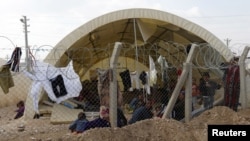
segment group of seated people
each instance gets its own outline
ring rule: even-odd
[[[130,119],[127,119],[122,109],[120,108],[117,109],[117,127],[122,127],[127,125],[136,123],[136,122],[157,117],[161,118],[163,114],[164,110],[164,106],[163,108],[162,105],[155,106],[155,105],[154,101],[149,98],[145,99],[142,94],[139,94],[130,101],[129,106],[131,110],[132,108],[132,114]],[[70,131],[74,133],[82,133],[87,130],[94,128],[108,127],[112,127],[111,126],[109,119],[109,108],[105,106],[100,106],[99,117],[93,120],[89,121],[86,117],[86,115],[82,112],[79,113],[78,117],[69,127]],[[179,96],[173,110],[172,114],[172,118],[178,120],[180,120],[184,118],[184,105],[185,107],[184,95],[183,91],[182,91]]]
[[[138,96],[133,98],[129,104],[129,110],[132,110],[132,115],[133,113],[132,120],[131,118],[133,124],[133,122],[134,118],[139,117],[139,121],[141,116],[146,119],[149,117],[152,117],[152,116],[147,116],[153,114],[153,117],[159,117],[160,118],[163,116],[164,112],[165,109],[170,98],[169,95],[167,97],[169,98],[165,98],[165,100],[159,103],[156,103],[151,100],[149,100],[145,101],[144,95],[140,94]],[[183,88],[180,92],[180,93],[173,108],[171,115],[172,118],[177,120],[181,120],[184,118],[185,102],[185,92]]]
[[[80,112],[78,115],[78,118],[69,125],[69,130],[73,133],[82,133],[87,130],[94,128],[108,127],[112,127],[111,126],[109,119],[109,108],[105,106],[100,106],[100,108],[99,117],[93,120],[89,121],[86,117],[85,113],[84,112]],[[138,121],[151,118],[153,117],[153,112],[151,111],[152,107],[151,101],[147,101],[140,106],[135,109],[130,120],[127,120],[122,110],[123,109],[118,108],[117,111],[117,127],[121,127],[125,126],[129,124],[132,124]]]
[[[111,127],[111,125],[109,119],[109,108],[105,106],[100,106],[100,108],[99,117],[95,119],[90,121],[86,118],[86,114],[84,112],[80,112],[78,115],[78,118],[69,125],[69,130],[73,133],[82,133],[87,130],[94,128]],[[117,125],[118,127],[122,127],[126,125],[127,125],[127,120],[123,112],[119,107],[117,110],[117,120],[118,118]]]

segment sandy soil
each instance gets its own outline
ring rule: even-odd
[[[183,140],[188,141],[207,141],[207,124],[250,124],[250,109],[240,110],[239,112],[235,112],[230,109],[226,107],[220,106],[214,107],[213,109],[203,112],[200,116],[193,118],[189,123],[183,123],[175,120],[169,119],[153,119],[141,121],[131,125],[126,126],[122,128],[108,128],[92,129],[82,134],[75,135],[70,133],[68,129],[68,124],[58,125],[53,125],[49,123],[49,118],[43,118],[26,121],[22,120],[24,119],[13,120],[15,113],[14,111],[16,107],[14,106],[8,106],[10,107],[0,108],[0,140],[3,141],[68,141],[68,140],[72,141],[76,140],[83,141],[125,141],[129,140],[134,141],[179,141]],[[24,127],[24,131],[19,131],[20,127]]]

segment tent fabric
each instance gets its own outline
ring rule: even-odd
[[[143,41],[146,42],[154,33],[156,29],[156,25],[147,25],[147,23],[145,23],[142,21],[138,19],[137,22],[138,25],[143,38]]]
[[[233,57],[233,54],[227,46],[223,42],[210,32],[204,28],[190,21],[170,13],[163,11],[151,9],[137,8],[125,9],[112,12],[102,15],[80,26],[67,35],[60,41],[58,43],[46,57],[43,61],[58,67],[66,67],[72,59],[74,70],[81,78],[90,71],[91,67],[102,60],[107,59],[112,52],[106,49],[107,46],[118,41],[123,43],[127,43],[131,45],[131,50],[138,49],[141,45],[145,45],[147,49],[152,45],[156,44],[157,47],[153,53],[165,57],[169,65],[182,62],[182,60],[177,60],[184,57],[183,50],[178,50],[173,46],[169,46],[160,41],[162,41],[179,43],[183,45],[187,45],[191,43],[205,44],[206,43],[216,50],[226,61],[230,61]],[[150,53],[142,55],[138,53],[139,56],[137,60],[148,67],[149,62],[148,58],[143,61],[143,56],[149,56],[152,51],[147,51]],[[127,53],[121,52],[128,58],[135,58],[133,53]],[[169,60],[169,54],[171,54],[173,59],[178,61],[173,61]],[[182,56],[176,56],[176,52],[183,53]],[[152,56],[155,61],[160,56]],[[147,89],[146,85],[143,86]],[[177,67],[179,64],[175,64]]]
[[[120,36],[116,34],[124,32],[126,24],[131,23],[131,29],[134,28],[132,22],[135,21],[140,21],[136,23],[139,24],[139,30],[142,37],[145,42],[146,39],[149,43],[150,33],[151,35],[154,28],[151,27],[158,27],[166,30],[167,31],[166,35],[169,39],[177,42],[188,43],[198,42],[199,43],[208,43],[220,53],[224,57],[226,61],[230,61],[233,56],[232,52],[228,49],[224,43],[210,32],[202,27],[198,25],[180,17],[170,13],[162,11],[151,9],[136,8],[134,9],[128,9],[116,11],[103,15],[92,20],[86,23],[73,31],[60,41],[50,53],[45,60],[53,64],[56,64],[58,60],[54,60],[55,50],[58,56],[62,57],[66,50],[72,47],[76,48],[77,46],[79,47],[80,45],[85,47],[92,46],[88,44],[91,44],[96,43],[100,47],[104,47],[109,43],[118,41],[127,38],[125,39],[131,38],[127,42],[130,40],[131,43],[134,43],[134,33],[128,34],[128,31]],[[160,38],[163,38],[167,40],[165,36],[161,36],[161,34],[156,31],[151,37]],[[148,31],[144,30],[145,26],[149,26]],[[90,36],[94,40],[99,40],[94,42],[90,40]],[[127,30],[130,27],[126,27]]]

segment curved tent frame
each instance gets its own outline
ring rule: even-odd
[[[232,52],[228,49],[224,43],[211,33],[205,29],[198,25],[173,14],[157,10],[149,9],[140,9],[127,9],[113,12],[103,15],[92,20],[74,30],[60,41],[47,56],[45,59],[45,61],[58,66],[65,66],[69,61],[67,54],[67,52],[65,57],[65,51],[71,48],[87,47],[90,48],[100,48],[107,45],[109,43],[113,43],[117,41],[135,43],[133,34],[129,28],[129,26],[133,26],[133,19],[136,19],[137,27],[141,34],[140,37],[137,37],[137,41],[144,42],[149,42],[152,44],[157,41],[162,40],[169,41],[180,42],[184,44],[193,43],[208,43],[214,48],[223,56],[226,61],[230,61],[233,56]]]

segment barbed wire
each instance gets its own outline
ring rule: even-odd
[[[14,48],[15,48],[16,45],[14,43],[11,39],[5,36],[0,35],[0,38],[2,38],[6,39],[11,43]]]
[[[94,58],[100,54],[102,59],[107,58],[107,59],[111,58],[111,54],[115,43],[109,43],[106,47],[100,48],[93,48],[83,47],[64,49],[66,48],[60,47],[55,48],[51,45],[31,46],[31,53],[36,57],[40,56],[38,54],[42,52],[42,54],[47,54],[43,57],[45,58],[48,54],[52,54],[52,58],[48,58],[57,61],[61,61],[62,54],[66,54],[68,59],[67,61],[70,62],[72,60],[77,62],[78,67],[89,68],[101,60]],[[143,45],[138,46],[138,52],[136,53],[134,44],[128,43],[122,43],[123,47],[121,52],[121,56],[132,56],[136,61],[136,56],[141,56],[141,63],[146,66],[148,65],[148,55],[150,55],[156,59],[161,55],[166,58],[167,62],[170,63],[169,68],[173,67],[177,68],[180,64],[184,63],[186,59],[188,54],[186,50],[187,45],[170,41],[166,41],[168,42],[164,42],[165,46],[164,48],[164,52],[162,52],[157,44],[144,43]],[[196,48],[196,52],[193,61],[193,67],[201,69],[219,69],[222,67],[221,64],[223,61],[223,59],[219,52],[209,44],[205,43],[199,44],[196,43],[197,47]],[[27,69],[24,67],[22,65],[19,73],[13,73],[13,75],[21,73]],[[62,75],[69,76],[67,72],[62,71],[60,72]],[[102,63],[99,67],[106,68],[108,67]],[[5,38],[9,40],[14,47],[15,47],[14,43],[6,37],[0,36]],[[47,69],[42,69],[43,71],[49,70],[49,68],[45,68]],[[246,44],[240,44],[242,46]],[[23,51],[25,48],[22,48]],[[57,70],[60,71],[60,69]],[[135,65],[136,67],[136,62]]]

